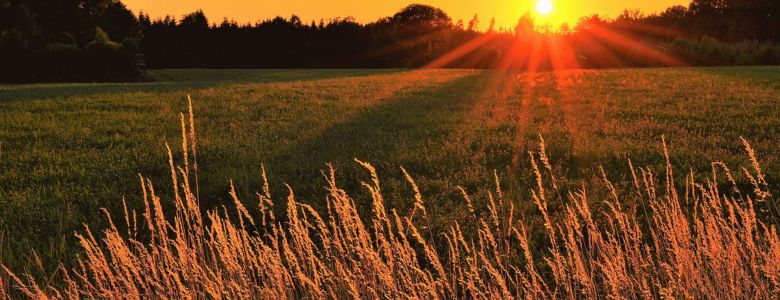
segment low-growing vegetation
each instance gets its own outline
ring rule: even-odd
[[[527,192],[536,185],[527,153],[535,150],[540,133],[547,141],[547,152],[561,188],[577,189],[583,184],[600,187],[600,166],[618,182],[631,181],[627,160],[662,171],[665,163],[659,141],[664,134],[670,146],[670,161],[675,170],[709,173],[712,160],[734,167],[744,162],[744,151],[737,142],[741,136],[751,141],[767,170],[776,170],[780,162],[778,154],[780,72],[774,67],[747,68],[695,68],[565,72],[530,74],[510,72],[459,70],[162,70],[149,73],[159,81],[129,84],[80,84],[0,85],[0,228],[2,261],[13,270],[36,272],[36,254],[50,275],[60,262],[71,263],[79,252],[74,234],[86,224],[95,229],[110,226],[100,212],[103,207],[115,216],[123,214],[123,197],[129,209],[141,210],[144,202],[136,180],[139,173],[161,186],[171,186],[164,143],[178,140],[180,125],[175,113],[187,109],[186,92],[197,98],[199,157],[199,200],[204,212],[230,203],[230,178],[240,199],[254,198],[261,163],[265,163],[271,190],[283,192],[288,182],[298,195],[323,215],[328,210],[324,201],[316,201],[328,192],[320,173],[327,161],[338,171],[341,188],[354,198],[363,217],[369,215],[371,199],[360,184],[363,172],[352,160],[357,157],[372,163],[380,176],[387,207],[404,213],[413,207],[413,196],[398,166],[403,166],[413,175],[428,204],[432,232],[445,232],[454,221],[464,225],[471,219],[457,186],[471,193],[477,210],[484,211],[493,182],[490,175],[497,172],[506,198],[518,200],[516,211],[531,212],[535,207]],[[743,191],[751,187],[750,179],[735,171],[734,180]],[[772,192],[780,188],[777,178],[770,171],[766,178]],[[172,200],[170,189],[160,189],[158,195]],[[557,201],[550,202],[550,211],[564,210]],[[634,194],[630,189],[618,188],[619,196]],[[602,197],[607,192],[593,188],[588,192]],[[541,220],[527,220],[537,228]]]
[[[646,0],[612,18],[603,17],[618,5],[541,0],[502,5],[518,22],[455,19],[436,6],[410,3],[390,16],[370,21],[385,6],[361,7],[356,16],[309,22],[296,15],[263,19],[271,12],[302,7],[283,2],[244,24],[227,18],[217,25],[201,9],[177,18],[156,13],[192,6],[129,2],[138,16],[120,0],[0,1],[0,299],[350,299],[776,299],[780,293],[780,205],[772,192],[780,190],[780,179],[774,175],[780,164],[780,66],[780,3],[776,0],[695,0],[645,15],[640,9],[659,9]],[[461,17],[471,4],[446,4]],[[301,11],[313,17],[326,11],[314,5]],[[216,3],[196,3],[211,14]],[[479,5],[480,14],[496,8]]]
[[[704,37],[696,40],[682,39],[676,39],[669,46],[674,53],[688,62],[698,65],[773,65],[780,64],[780,46],[773,43],[752,41],[745,41],[737,43],[724,43],[708,37]]]
[[[475,299],[524,298],[534,299],[581,298],[665,298],[768,299],[780,292],[780,239],[776,228],[778,214],[763,220],[760,209],[776,208],[766,177],[749,142],[742,140],[749,167],[740,169],[753,185],[744,191],[736,184],[732,171],[723,163],[712,163],[712,173],[704,176],[686,172],[681,181],[673,168],[664,142],[663,153],[666,163],[664,169],[636,168],[627,160],[631,180],[624,182],[633,192],[622,198],[610,174],[601,169],[599,183],[568,190],[562,188],[546,153],[544,139],[528,157],[537,184],[529,191],[535,210],[517,210],[520,202],[505,195],[497,176],[484,211],[477,210],[469,193],[460,188],[470,220],[462,226],[455,221],[442,231],[433,231],[425,200],[411,174],[400,168],[413,194],[413,206],[409,211],[388,210],[379,176],[371,164],[357,160],[371,179],[361,183],[371,200],[370,218],[362,218],[357,201],[338,185],[335,170],[331,166],[323,173],[327,186],[325,214],[298,198],[288,185],[283,216],[277,216],[273,194],[263,169],[260,176],[264,185],[252,200],[240,199],[232,185],[229,193],[234,205],[230,213],[225,207],[202,214],[198,196],[198,159],[192,109],[188,121],[181,117],[182,153],[178,164],[168,147],[169,165],[173,191],[168,202],[161,198],[148,178],[140,177],[144,204],[142,212],[125,208],[123,218],[108,217],[110,226],[101,233],[93,233],[89,227],[77,235],[84,254],[72,268],[61,268],[50,278],[15,275],[6,268],[0,289],[6,297],[15,292],[33,298],[374,298],[471,298]],[[542,220],[542,227],[536,231],[529,222],[531,213]],[[605,197],[593,197],[592,189],[606,189]],[[166,206],[174,206],[174,215],[165,215]],[[559,211],[549,209],[552,202],[560,202]],[[604,211],[595,209],[601,201]]]

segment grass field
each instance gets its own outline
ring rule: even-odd
[[[534,206],[527,195],[535,183],[527,153],[537,148],[540,135],[545,139],[553,170],[566,180],[560,185],[573,187],[600,180],[599,165],[614,181],[629,181],[628,158],[636,165],[663,170],[662,135],[668,140],[671,164],[680,172],[711,170],[711,161],[722,161],[735,169],[748,163],[740,137],[751,141],[774,192],[780,185],[774,174],[780,165],[780,67],[700,68],[587,71],[529,74],[463,70],[331,70],[237,71],[165,70],[149,72],[153,82],[125,84],[0,85],[0,224],[3,260],[14,267],[24,265],[33,249],[48,261],[68,261],[75,252],[73,233],[85,223],[99,228],[106,225],[100,207],[119,214],[124,196],[132,208],[142,208],[139,172],[162,187],[170,186],[165,143],[180,149],[180,112],[187,112],[187,95],[192,94],[197,121],[200,198],[205,209],[229,204],[230,178],[247,206],[257,205],[254,194],[261,185],[261,164],[265,164],[273,195],[286,196],[285,181],[295,189],[297,199],[323,210],[326,181],[320,172],[329,161],[336,168],[340,187],[369,199],[359,184],[369,176],[353,159],[358,158],[376,165],[388,208],[412,209],[412,193],[399,167],[403,166],[415,178],[428,206],[435,231],[469,217],[457,185],[474,195],[476,205],[484,208],[486,191],[493,189],[493,169],[498,175],[507,198],[517,200],[521,214]],[[359,210],[371,211],[369,201],[356,203]],[[749,189],[747,180],[737,175],[737,182]]]

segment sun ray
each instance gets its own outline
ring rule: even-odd
[[[398,43],[394,43],[388,46],[376,49],[373,50],[361,55],[359,55],[357,60],[362,60],[374,58],[380,58],[388,56],[399,52],[405,50],[418,46],[423,45],[431,41],[442,33],[439,31],[432,31],[402,42]]]
[[[453,50],[438,58],[424,67],[426,68],[440,68],[445,67],[454,62],[462,58],[478,49],[488,43],[496,39],[497,35],[488,34],[484,35],[480,35],[479,37],[472,39]]]
[[[635,59],[640,59],[645,63],[654,65],[659,64],[663,66],[684,66],[688,64],[668,54],[625,36],[603,27],[597,26],[588,31],[598,38],[609,43],[612,47],[618,47],[625,53],[631,53]]]

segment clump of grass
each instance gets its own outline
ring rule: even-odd
[[[565,193],[558,189],[541,140],[539,151],[529,154],[537,185],[529,192],[543,221],[544,238],[531,239],[526,219],[519,218],[512,202],[505,198],[497,177],[495,191],[489,194],[486,213],[478,214],[467,191],[460,188],[474,221],[474,236],[466,235],[457,222],[440,234],[431,231],[423,197],[409,172],[402,170],[415,192],[413,211],[405,213],[387,209],[376,171],[369,163],[358,161],[368,172],[372,180],[362,183],[371,198],[372,216],[365,221],[359,215],[354,199],[337,185],[335,170],[330,166],[324,173],[328,189],[325,215],[298,200],[288,185],[285,222],[274,214],[274,204],[264,169],[261,175],[264,184],[253,207],[246,207],[230,184],[235,210],[201,212],[194,172],[195,126],[190,108],[189,125],[182,115],[182,139],[183,165],[177,166],[168,148],[170,171],[173,181],[174,216],[164,216],[163,202],[151,181],[140,176],[144,205],[142,213],[126,209],[119,227],[106,211],[110,226],[97,238],[89,227],[76,235],[84,252],[72,269],[59,269],[59,282],[42,282],[30,275],[18,276],[4,267],[0,290],[4,298],[18,292],[31,298],[491,298],[743,298],[770,298],[780,293],[780,240],[776,227],[757,218],[755,203],[772,201],[763,173],[748,142],[744,141],[752,166],[742,171],[752,180],[754,190],[746,194],[718,189],[718,170],[732,178],[730,170],[723,164],[701,182],[691,173],[680,183],[668,162],[662,175],[630,164],[632,199],[623,199],[602,168],[602,185]],[[595,219],[592,202],[599,200],[607,207],[603,219]],[[609,196],[604,199],[591,199],[588,189],[605,188]],[[551,212],[547,206],[553,198],[562,201],[563,211]],[[637,206],[627,207],[626,203],[642,203],[642,213]],[[440,245],[433,241],[437,235],[444,241]]]

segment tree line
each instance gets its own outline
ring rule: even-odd
[[[695,65],[780,64],[780,31],[780,3],[775,0],[693,0],[688,7],[674,6],[660,13],[647,15],[630,9],[612,20],[597,15],[585,17],[576,24],[564,24],[559,29],[536,23],[529,13],[521,17],[514,28],[497,28],[491,19],[486,30],[479,30],[482,20],[476,15],[469,20],[453,20],[442,10],[431,6],[412,4],[391,16],[363,24],[350,17],[306,22],[295,15],[288,18],[278,17],[247,25],[225,19],[218,23],[209,21],[201,10],[177,19],[171,16],[153,19],[141,12],[137,17],[118,0],[1,0],[0,5],[0,81],[92,80],[125,80],[139,77],[138,54],[142,54],[148,68],[413,68],[426,66],[480,68],[553,68],[557,58],[552,45],[564,45],[572,62],[564,66],[587,68],[668,65],[676,61]],[[545,44],[541,59],[503,63],[536,48]]]
[[[119,1],[107,0],[0,0],[0,81],[45,81],[113,79],[120,80],[138,78],[139,72],[135,65],[135,55],[141,50],[137,47],[143,36],[138,18]]]

